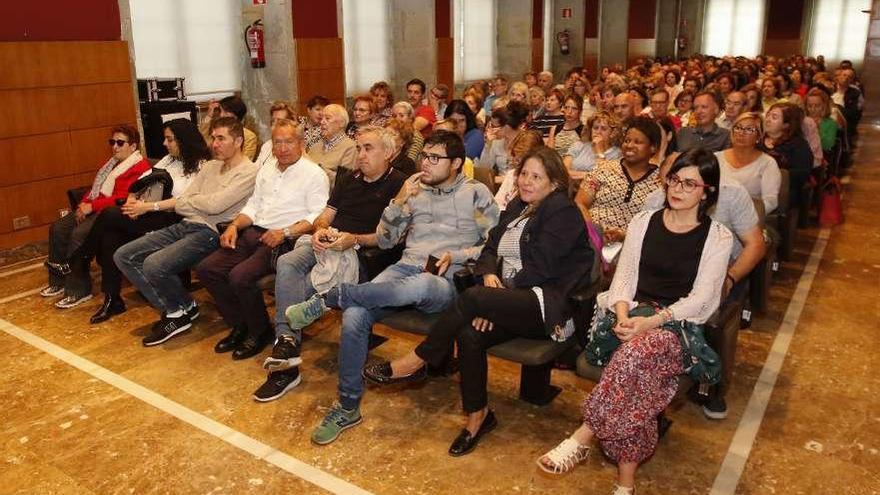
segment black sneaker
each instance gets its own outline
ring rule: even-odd
[[[709,397],[705,402],[702,407],[703,414],[709,419],[720,420],[727,418],[728,412],[726,402],[723,396],[717,392],[715,393],[711,393]]]
[[[142,340],[143,345],[147,347],[158,345],[191,328],[191,319],[185,314],[179,317],[169,317],[165,316],[160,322],[158,328],[154,328],[149,335]]]
[[[192,323],[200,316],[200,312],[199,307],[197,303],[193,302],[193,305],[189,308],[184,310],[184,312],[189,318]]]
[[[297,386],[301,383],[301,376],[298,367],[294,367],[281,371],[273,372],[268,375],[266,382],[255,391],[253,395],[254,400],[260,402],[267,402],[275,400],[279,398]]]
[[[299,351],[296,346],[294,336],[283,335],[278,337],[273,348],[272,355],[265,360],[263,364],[264,369],[270,372],[276,372],[299,366],[302,362]]]

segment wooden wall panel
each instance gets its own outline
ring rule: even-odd
[[[66,189],[91,184],[96,170],[110,157],[107,142],[111,126],[123,123],[135,123],[136,115],[127,44],[121,41],[19,42],[0,43],[0,154],[3,158],[3,173],[0,177],[0,248],[10,248],[29,242],[44,241],[49,224],[57,219],[59,209],[68,208]],[[12,218],[29,216],[31,228],[13,231]]]
[[[12,232],[12,218],[28,215],[32,226],[49,224],[55,221],[59,216],[59,210],[63,208],[69,208],[66,192],[68,189],[85,185],[90,185],[94,177],[94,171],[86,173],[48,179],[42,181],[4,187],[0,188],[0,235]]]
[[[454,61],[453,57],[454,51],[454,40],[450,37],[445,38],[437,38],[437,82],[445,84],[450,88],[454,88]]]
[[[0,154],[3,158],[4,164],[4,171],[0,176],[0,187],[47,179],[61,172],[68,175],[71,171],[71,153],[69,132],[59,132],[18,138],[0,140]]]
[[[344,66],[344,53],[343,40],[339,38],[318,38],[316,39],[301,39],[297,40],[296,52],[297,58],[297,68],[299,71],[320,69],[341,68]]]
[[[136,118],[136,112],[133,105],[131,85],[128,81],[121,83],[113,83],[75,86],[67,89],[68,95],[67,109],[65,113],[68,117],[68,125],[70,129],[81,129],[110,126],[125,122],[134,122]]]
[[[0,5],[0,41],[27,41],[31,42],[44,41],[119,40],[121,36],[121,27],[118,0],[50,0],[32,1],[1,0]]]
[[[68,130],[66,113],[67,103],[67,88],[52,88],[0,90],[0,108],[3,112],[3,118],[0,118],[0,139],[6,138],[64,131]]]
[[[340,38],[305,38],[296,40],[298,108],[301,113],[306,111],[305,102],[314,95],[323,95],[335,103],[344,104],[345,96],[345,85],[343,43]]]
[[[543,38],[537,38],[531,40],[531,50],[532,54],[531,59],[532,63],[531,66],[531,70],[535,72],[539,72],[543,70]]]

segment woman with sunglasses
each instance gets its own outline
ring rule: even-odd
[[[775,159],[758,148],[763,138],[763,124],[760,114],[749,112],[738,115],[731,129],[731,148],[715,153],[722,171],[727,176],[736,180],[748,190],[752,198],[763,200],[765,215],[772,212],[777,208],[781,177],[780,171]]]
[[[130,186],[145,172],[150,169],[150,164],[139,152],[140,136],[136,128],[130,125],[121,125],[113,128],[108,142],[112,151],[112,157],[99,169],[90,189],[81,199],[75,210],[53,223],[49,232],[49,251],[46,263],[49,273],[49,285],[40,291],[42,297],[53,297],[63,294],[63,298],[55,303],[56,308],[64,309],[73,308],[92,298],[89,271],[89,259],[72,256],[85,241],[93,227],[98,213],[116,204],[117,200],[125,200]]]
[[[608,363],[599,382],[584,402],[582,424],[572,435],[536,461],[542,470],[556,474],[567,472],[586,459],[595,438],[604,453],[618,465],[618,475],[614,495],[634,494],[635,474],[638,466],[653,455],[658,441],[658,415],[665,410],[676,393],[678,375],[683,373],[683,350],[677,334],[660,328],[669,321],[686,321],[699,325],[704,324],[719,305],[733,239],[729,230],[709,217],[708,211],[717,203],[720,173],[716,157],[706,150],[696,148],[679,156],[672,165],[665,182],[666,200],[662,209],[639,212],[629,225],[623,249],[610,289],[597,297],[598,317],[605,319],[621,342]],[[638,305],[654,308],[652,316],[630,316],[630,311]]]

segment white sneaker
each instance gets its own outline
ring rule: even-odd
[[[628,488],[617,485],[615,485],[615,489],[612,493],[612,495],[634,495],[635,493],[635,488],[633,487]]]
[[[72,296],[67,296],[56,302],[55,306],[60,309],[69,309],[77,306],[93,298],[92,294],[88,294],[82,297]]]
[[[65,288],[62,286],[49,285],[41,290],[39,293],[42,297],[47,297],[45,298],[54,297],[63,294]]]
[[[539,467],[544,471],[553,474],[559,474],[567,472],[580,463],[587,459],[590,451],[590,447],[582,444],[571,438],[567,438],[556,447],[541,457],[536,461]]]

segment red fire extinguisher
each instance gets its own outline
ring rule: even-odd
[[[249,52],[250,61],[253,68],[264,68],[266,64],[265,59],[265,44],[262,20],[259,19],[247,27],[245,31],[245,39]]]

